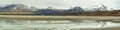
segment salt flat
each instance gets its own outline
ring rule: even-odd
[[[78,22],[77,20],[76,22],[70,21],[48,21],[34,20],[36,21],[26,20],[27,21],[23,20],[25,21],[21,20],[0,20],[0,30],[120,30],[119,27],[120,29],[120,21],[119,23],[115,22],[107,21],[108,22],[102,21],[98,21],[94,20],[96,21],[92,20],[94,21],[88,20],[82,20]]]
[[[120,17],[120,16],[39,16],[33,15],[35,16],[28,15],[30,16],[26,15],[0,15],[0,30],[32,30],[30,29],[35,30],[119,30],[120,26],[120,21],[119,23]],[[45,21],[42,21],[43,20]]]

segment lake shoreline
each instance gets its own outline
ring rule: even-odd
[[[7,20],[120,20],[120,16],[38,16],[32,15],[34,16],[28,15],[0,15],[0,19]]]

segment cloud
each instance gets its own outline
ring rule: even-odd
[[[84,8],[86,8],[94,5],[100,5],[100,4],[104,4],[108,6],[115,7],[114,5],[116,5],[115,2],[113,2],[113,0],[0,0],[0,4],[24,4],[29,6],[34,6],[39,8],[56,7],[56,8],[68,8],[73,6],[80,6]],[[115,1],[115,0],[114,1]]]

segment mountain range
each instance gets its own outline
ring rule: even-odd
[[[37,14],[37,15],[70,15],[73,14],[74,15],[75,14],[76,15],[77,14],[77,15],[84,14],[84,15],[89,13],[90,14],[98,13],[98,14],[100,13],[102,14],[103,12],[106,12],[106,11],[108,12],[108,8],[105,5],[99,5],[100,6],[96,5],[96,6],[92,6],[89,8],[88,9],[85,9],[79,6],[75,6],[76,7],[70,8],[70,9],[56,9],[52,7],[49,7],[44,9],[40,9],[35,7],[28,7],[29,6],[23,5],[23,4],[10,4],[3,7],[0,7],[0,14]],[[88,10],[87,12],[86,10]],[[99,13],[98,12],[99,12]]]

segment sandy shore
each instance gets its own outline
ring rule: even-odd
[[[75,29],[71,29],[74,30],[120,30],[120,27],[107,27],[105,28],[87,28]]]
[[[7,19],[11,20],[9,19],[14,20],[120,20],[120,16],[32,16],[20,15],[0,15],[0,19]]]

